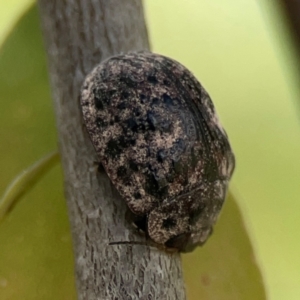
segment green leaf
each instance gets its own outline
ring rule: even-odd
[[[66,210],[66,204],[63,193],[63,179],[60,164],[56,164],[48,173],[43,176],[33,189],[27,191],[5,220],[0,227],[0,299],[45,300],[69,300],[76,299],[75,290],[74,265],[69,223]],[[38,12],[35,5],[23,16],[0,49],[0,167],[0,196],[3,194],[11,179],[22,170],[27,168],[31,163],[57,147],[57,140],[52,101],[51,101],[44,48],[40,29]],[[30,178],[24,179],[29,181],[42,172],[43,166]]]
[[[28,9],[34,2],[34,0],[1,0],[0,5],[0,46],[2,43],[8,35],[13,28],[16,22],[17,22],[21,15],[25,13]]]
[[[11,210],[25,193],[31,188],[33,187],[35,183],[39,181],[44,174],[56,164],[59,162],[59,153],[56,151],[49,154],[41,159],[17,176],[13,181],[7,188],[3,196],[0,200],[0,224],[3,219]]]
[[[262,300],[267,299],[261,274],[257,263],[255,259],[255,254],[238,205],[232,194],[229,193],[219,220],[216,225],[213,234],[205,245],[194,252],[183,256],[184,273],[187,287],[188,299],[214,300],[218,299],[227,300],[239,299],[246,300]]]

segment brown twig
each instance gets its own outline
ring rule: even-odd
[[[180,258],[178,254],[168,254],[147,245],[138,245],[132,247],[125,244],[112,247],[109,242],[117,240],[142,241],[141,237],[135,235],[127,223],[125,216],[126,205],[110,182],[105,173],[96,174],[94,164],[97,159],[94,149],[84,128],[79,102],[80,89],[85,76],[96,65],[109,56],[129,51],[146,49],[149,47],[141,0],[40,0],[39,5],[48,56],[50,76],[55,107],[60,146],[60,150],[65,179],[65,187],[73,238],[77,284],[78,298],[91,300],[102,299],[173,299],[181,300],[185,297]]]

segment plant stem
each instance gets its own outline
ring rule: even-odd
[[[176,299],[180,300],[185,299],[185,294],[179,253],[169,254],[146,245],[108,245],[111,241],[145,241],[145,237],[135,234],[125,218],[126,206],[105,173],[100,173],[95,170],[94,163],[98,159],[84,127],[79,102],[80,90],[84,77],[95,65],[110,56],[133,50],[149,49],[148,40],[141,1],[137,0],[40,0],[39,4],[43,30],[48,56],[50,78],[55,106],[61,156],[65,180],[65,189],[73,238],[78,295],[78,299]]]

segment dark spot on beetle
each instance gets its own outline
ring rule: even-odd
[[[129,166],[131,170],[136,171],[138,171],[138,165],[132,160],[129,161]]]
[[[113,159],[120,155],[121,151],[122,153],[122,148],[120,146],[118,141],[113,139],[111,139],[107,144],[107,146],[105,152],[106,155],[112,157]]]
[[[131,80],[133,79],[125,75],[123,75],[120,79],[120,81],[124,83],[130,88],[135,88],[137,84],[134,80]]]
[[[203,148],[202,147],[198,149],[197,154],[198,157],[205,158],[206,156],[206,154]]]
[[[172,147],[171,149],[170,147],[169,153],[170,151],[170,155],[172,158],[173,156],[175,161],[175,151],[176,152],[174,147]]]
[[[164,178],[161,178],[157,180],[159,188],[160,189],[164,189],[168,184],[166,178],[162,177]]]
[[[158,197],[159,199],[163,199],[163,198],[167,197],[168,193],[168,186],[163,186],[165,187],[161,188],[157,191]]]
[[[197,135],[196,129],[194,123],[191,121],[187,127],[186,130],[188,136],[193,136]]]
[[[172,172],[168,174],[167,174],[166,178],[169,183],[173,183],[175,178],[175,174],[176,173]]]
[[[167,80],[165,79],[164,78],[163,83],[164,85],[169,86],[172,84]]]
[[[100,110],[103,110],[104,108],[101,98],[97,97],[99,96],[94,96],[94,99],[95,107]]]
[[[169,106],[174,105],[173,100],[168,94],[164,93],[162,97],[163,97],[163,100],[165,104]]]
[[[142,123],[140,123],[138,128],[140,132],[144,132],[146,129],[146,125],[145,124],[141,122]]]
[[[150,157],[151,153],[150,147],[148,144],[148,147],[146,149],[146,157]],[[149,138],[147,135],[147,139],[144,139],[147,141]]]
[[[93,89],[94,98],[94,102],[97,109],[102,110],[104,109],[104,106],[110,104],[110,98],[106,91],[103,90]]]
[[[145,131],[143,136],[145,141],[148,143],[153,136],[151,132],[153,131],[151,130],[150,132],[150,128],[148,123],[146,126],[147,130]],[[150,148],[147,148],[147,157],[150,156]]]
[[[154,174],[149,174],[145,176],[147,177],[146,178],[145,191],[149,194],[155,196],[157,194],[158,186],[157,182],[154,176],[152,175]]]
[[[168,59],[169,58],[164,58],[162,62],[164,67],[165,71],[170,69],[174,67],[174,62]]]
[[[137,117],[141,115],[141,111],[139,109],[135,109],[134,112],[135,116],[137,116]]]
[[[140,192],[135,192],[133,196],[134,196],[134,198],[138,200],[142,198],[142,196]]]
[[[162,163],[165,159],[166,159],[167,155],[164,149],[159,149],[161,150],[158,150],[157,154],[157,158],[158,162]]]
[[[132,67],[133,65],[136,69],[140,69],[142,67],[142,63],[144,63],[137,60],[132,60],[130,63]]]
[[[92,90],[94,97],[99,96],[99,92],[98,89],[95,88]]]
[[[177,223],[176,220],[175,220],[172,218],[166,218],[168,219],[164,219],[163,222],[162,226],[166,229],[170,229],[175,227]]]
[[[124,166],[120,166],[117,170],[117,176],[122,178],[123,177],[127,175],[127,168]]]
[[[121,102],[121,103],[117,105],[117,108],[121,110],[126,109],[126,103],[125,102]]]
[[[120,121],[120,117],[118,115],[114,117],[114,121],[118,123]]]
[[[128,127],[131,131],[136,132],[138,131],[138,125],[135,119],[133,118],[128,118],[126,122]]]
[[[178,156],[185,151],[186,147],[186,144],[184,140],[180,138],[178,139],[177,139],[173,145],[172,149],[176,155],[177,156]]]
[[[113,124],[114,126],[114,120],[110,120],[109,124],[112,126]]]
[[[149,171],[152,172],[156,172],[156,168],[149,162],[148,161],[147,166]]]
[[[129,141],[130,145],[135,146],[136,144],[136,139],[130,139]]]
[[[120,95],[120,98],[123,100],[127,99],[129,97],[129,93],[126,91],[122,91]]]
[[[161,131],[163,132],[167,132],[166,133],[170,132],[172,127],[172,123],[169,121],[171,120],[165,119],[161,122],[160,122],[159,126]]]
[[[104,68],[102,68],[100,72],[100,76],[101,76],[103,80],[107,79],[108,75],[108,70]]]
[[[172,248],[180,250],[178,251],[186,250],[186,248],[189,242],[191,235],[191,233],[189,232],[187,233],[183,233],[169,239],[165,244],[165,246],[168,248]]]
[[[131,140],[129,140],[124,136],[122,134],[118,140],[118,142],[120,146],[120,147],[124,148],[128,148],[131,144]]]
[[[145,175],[146,182],[145,187],[145,191],[149,194],[159,199],[162,199],[166,197],[168,193],[168,186],[164,184],[166,184],[166,180],[157,180],[153,174],[152,173]]]
[[[177,160],[174,160],[172,161],[174,170],[177,174],[183,175],[185,167],[185,165],[183,164],[181,159]]]
[[[83,106],[89,106],[90,102],[89,104],[89,101],[82,101],[81,104],[81,106],[85,107]]]
[[[152,131],[156,130],[156,128],[158,124],[158,122],[156,118],[152,112],[148,112],[147,115],[147,121],[149,125],[150,130],[152,130]]]
[[[109,90],[108,93],[111,98],[116,92],[116,90]]]
[[[190,90],[194,89],[193,88],[193,87],[189,82],[187,85]]]
[[[156,79],[155,75],[150,75],[147,77],[147,81],[152,84],[157,84],[158,82],[157,77]]]
[[[155,97],[153,98],[152,99],[152,105],[156,105],[160,103],[160,99],[156,97]]]
[[[197,156],[195,154],[194,148],[191,148],[191,151],[190,162],[193,169],[197,166],[198,160]]]
[[[205,177],[208,180],[206,181],[212,182],[216,180],[219,176],[219,172],[216,163],[212,163],[211,161],[208,161],[205,165],[204,169]]]
[[[205,207],[203,206],[205,205],[200,205],[198,208],[190,212],[189,217],[189,223],[190,225],[194,225],[199,219],[201,216],[202,212],[203,212]]]
[[[143,94],[141,94],[139,95],[141,103],[144,104],[145,103],[147,99],[145,95]]]
[[[98,128],[103,128],[107,127],[108,123],[102,119],[101,118],[97,118],[96,120],[96,124]]]
[[[180,159],[176,161],[173,160],[173,164],[174,170],[175,172],[183,177],[186,177],[184,178],[188,179],[188,172],[189,166],[186,161],[184,162],[183,163],[182,159]]]
[[[180,138],[176,140],[176,144],[178,148],[184,150],[186,146],[186,145],[183,139]]]

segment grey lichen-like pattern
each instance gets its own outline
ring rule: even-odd
[[[226,133],[220,123],[209,95],[193,75],[181,64],[164,56],[143,51],[130,53],[112,57],[101,63],[86,77],[82,90],[81,104],[84,118],[87,129],[100,160],[112,182],[133,213],[136,225],[145,231],[154,242],[181,251],[190,251],[207,240],[217,219],[226,195],[227,187],[235,166],[235,160]]]

